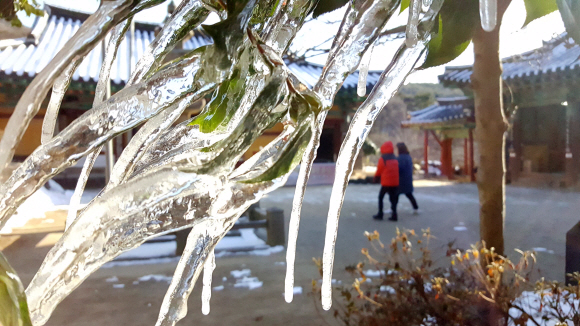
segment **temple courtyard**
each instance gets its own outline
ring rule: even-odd
[[[298,241],[294,303],[287,304],[284,299],[285,247],[260,247],[256,250],[226,250],[216,253],[216,269],[213,275],[211,313],[205,317],[201,312],[201,281],[197,283],[189,301],[189,313],[180,325],[339,325],[330,312],[323,312],[312,293],[312,283],[321,279],[312,258],[322,257],[330,186],[311,186],[306,193]],[[333,278],[336,286],[351,286],[353,279],[343,268],[364,260],[361,249],[370,246],[363,231],[379,231],[383,241],[389,244],[397,229],[412,229],[418,231],[429,228],[435,238],[431,241],[432,254],[437,264],[446,264],[450,258],[444,256],[450,242],[456,248],[466,248],[479,239],[478,201],[476,184],[432,181],[416,181],[415,195],[420,206],[420,214],[414,215],[407,199],[401,196],[399,207],[399,222],[375,221],[371,217],[377,210],[378,185],[349,185],[340,221]],[[163,255],[172,251],[172,243],[150,243],[148,248],[106,265],[93,275],[60,304],[47,325],[154,325],[162,301],[178,258]],[[519,255],[514,249],[533,250],[537,252],[539,276],[564,281],[566,232],[580,220],[580,202],[578,193],[555,190],[524,188],[507,186],[505,233],[506,253],[514,259]],[[59,216],[50,220],[51,227],[40,226],[36,230],[0,236],[0,246],[26,285],[32,278],[50,247],[59,236]],[[294,187],[284,187],[270,194],[260,202],[262,208],[277,207],[284,210],[287,230],[294,191]],[[260,240],[244,229],[248,243],[260,244]],[[143,252],[160,258],[141,256]],[[341,302],[337,291],[334,302]]]

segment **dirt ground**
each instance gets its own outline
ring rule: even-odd
[[[305,199],[296,260],[296,286],[302,287],[302,293],[294,295],[294,301],[290,305],[284,301],[285,251],[265,256],[240,255],[217,258],[217,267],[214,273],[211,312],[208,316],[202,315],[199,282],[189,300],[189,314],[179,325],[338,325],[330,312],[323,312],[311,294],[312,281],[320,278],[312,258],[322,256],[327,211],[331,188],[327,186],[308,187]],[[456,247],[465,248],[479,239],[477,190],[475,184],[456,184],[432,182],[417,182],[415,194],[422,212],[414,216],[406,198],[401,197],[398,223],[372,220],[371,216],[376,213],[378,187],[374,185],[349,185],[342,212],[337,243],[334,277],[345,285],[352,284],[352,278],[344,270],[345,266],[362,261],[361,248],[369,246],[363,231],[379,230],[383,239],[389,239],[396,233],[396,227],[419,230],[429,227],[436,238],[432,243],[433,255],[445,264],[444,253],[449,242],[455,241]],[[141,277],[147,275],[160,275],[171,276],[178,260],[173,259],[170,263],[101,268],[60,304],[47,325],[154,325],[163,297],[168,286],[166,281],[137,281]],[[507,217],[505,223],[506,253],[517,258],[514,247],[526,250],[536,248],[541,273],[548,278],[564,280],[565,233],[579,221],[580,202],[578,193],[511,187],[507,186]],[[46,234],[41,233],[9,238],[2,235],[5,253],[26,284],[30,281],[50,246],[36,247]],[[261,207],[278,207],[283,208],[288,222],[294,188],[286,187],[274,192],[261,201]],[[234,286],[238,281],[231,274],[232,270],[251,270],[249,277],[257,277],[262,286],[252,289]],[[118,278],[113,282],[108,281],[113,277]]]

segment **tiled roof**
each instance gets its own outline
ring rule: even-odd
[[[47,13],[44,17],[38,18],[29,37],[15,40],[6,40],[0,41],[0,79],[8,76],[22,78],[32,78],[43,69],[79,28],[83,21],[90,15],[51,6],[45,6]],[[158,25],[135,23],[135,49],[129,54],[131,41],[129,32],[119,47],[116,60],[111,70],[111,80],[117,84],[123,84],[129,79],[131,65],[135,65],[141,55],[154,38],[154,30]],[[97,82],[103,55],[100,42],[85,58],[76,71],[73,77],[73,81],[80,82]],[[287,64],[289,68],[303,83],[312,88],[321,74],[322,66],[305,62]],[[193,36],[183,43],[183,50],[191,50],[212,43],[212,39],[199,30],[196,30]],[[353,88],[357,87],[358,73],[357,71],[346,79],[343,88]],[[367,80],[367,85],[372,86],[377,82],[381,71],[370,71]]]
[[[544,43],[544,47],[518,55],[509,57],[502,60],[503,68],[502,78],[507,81],[513,81],[531,79],[541,75],[566,71],[577,70],[580,65],[580,46],[576,44],[564,33],[550,41]],[[469,84],[472,71],[472,66],[460,66],[458,67],[446,67],[444,74],[439,76],[440,81],[445,84]]]
[[[451,98],[438,98],[437,103],[421,110],[410,112],[408,120],[402,122],[402,127],[422,127],[432,125],[448,125],[463,124],[473,122],[474,113],[473,115],[474,104],[472,99],[465,97],[455,97]]]

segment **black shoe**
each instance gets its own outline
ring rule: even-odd
[[[378,220],[383,220],[383,215],[381,214],[377,214],[373,216],[373,219]]]
[[[398,220],[397,216],[392,216],[387,219],[390,221],[394,221],[394,222],[398,221]]]

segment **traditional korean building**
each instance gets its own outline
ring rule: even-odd
[[[473,129],[475,128],[474,109],[474,103],[472,98],[466,97],[455,97],[451,98],[438,98],[436,103],[424,109],[409,113],[409,118],[401,123],[403,128],[410,128],[422,131],[424,134],[424,156],[423,160],[424,164],[423,168],[427,174],[429,170],[429,159],[428,155],[429,137],[435,138],[441,149],[441,173],[449,178],[453,178],[455,174],[453,163],[452,151],[453,141],[463,141],[464,149],[464,165],[463,169],[465,174],[470,175],[472,180],[474,179],[473,166],[474,157],[473,144]]]
[[[507,141],[508,169],[512,182],[519,184],[558,187],[576,186],[580,169],[580,95],[578,91],[580,84],[580,46],[576,44],[564,33],[535,50],[503,59],[504,100],[506,109],[506,114],[512,125]],[[472,66],[446,67],[445,73],[439,77],[441,83],[449,87],[459,87],[467,96],[472,97],[470,78],[472,71]]]
[[[48,65],[50,61],[90,15],[57,7],[45,5],[45,16],[37,18],[28,36],[16,39],[0,40],[0,137],[17,102],[27,86],[36,75]],[[91,108],[103,54],[102,44],[98,44],[85,58],[77,69],[62,103],[58,118],[57,129],[62,130],[75,119]],[[117,56],[110,75],[113,93],[122,89],[129,78],[131,70],[147,47],[154,39],[158,25],[136,22],[134,36],[128,32],[118,49]],[[345,117],[357,107],[351,104],[357,102],[354,100],[336,104],[329,113],[323,132],[317,161],[322,162],[334,162],[338,153],[345,128]],[[48,94],[39,112],[32,121],[15,153],[15,161],[21,161],[40,145],[41,125],[49,98]],[[322,72],[322,66],[305,62],[294,62],[287,62],[290,70],[307,86],[313,87]],[[184,53],[212,42],[211,38],[198,29],[192,32],[168,55],[168,59],[173,59]],[[255,142],[245,155],[246,159],[276,137],[282,129],[281,123],[268,131]],[[339,94],[338,99],[356,99],[357,72],[347,78]],[[82,161],[74,167],[68,169],[59,175],[60,182],[68,186],[74,184],[82,165]],[[180,120],[184,120],[198,114],[203,106],[204,101],[199,101],[186,110]],[[129,141],[131,132],[115,139],[115,155],[119,155],[122,149]],[[104,152],[95,165],[93,176],[103,176],[105,169]],[[367,80],[367,86],[372,87],[377,81],[381,72],[370,71]]]

